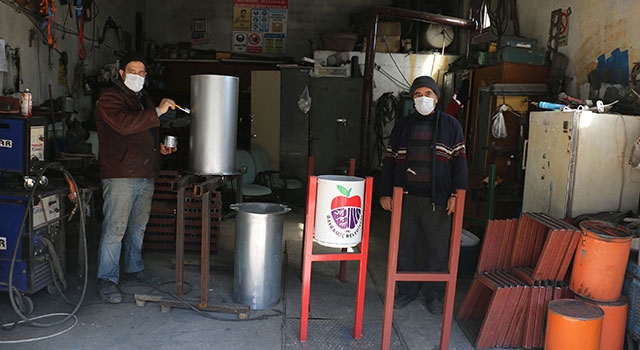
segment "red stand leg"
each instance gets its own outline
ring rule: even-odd
[[[306,208],[305,232],[304,236],[302,252],[303,261],[302,262],[302,287],[301,302],[300,325],[300,334],[299,338],[301,342],[307,341],[308,322],[310,295],[311,268],[312,262],[313,234],[313,230],[315,223],[316,200],[317,194],[317,176],[309,176],[308,181],[308,192]]]
[[[385,292],[385,299],[381,345],[382,349],[390,349],[392,324],[393,320],[393,306],[396,281],[432,282],[446,282],[440,342],[440,350],[448,349],[450,339],[458,265],[464,208],[465,195],[466,191],[457,189],[456,196],[456,201],[453,219],[449,257],[448,272],[397,272],[397,264],[402,206],[402,188],[396,187],[393,193],[392,218],[391,218],[387,276]]]

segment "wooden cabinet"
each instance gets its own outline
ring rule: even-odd
[[[472,71],[471,94],[465,128],[466,142],[471,172],[483,176],[488,175],[488,166],[491,162],[496,164],[496,172],[499,177],[509,179],[515,179],[517,172],[513,170],[520,165],[514,163],[519,161],[519,156],[513,157],[512,153],[516,152],[522,147],[518,143],[522,138],[517,136],[525,132],[528,121],[528,114],[526,109],[517,113],[523,112],[522,119],[518,120],[511,116],[507,121],[507,131],[510,136],[505,140],[496,140],[491,135],[491,118],[496,113],[495,109],[505,101],[502,97],[496,98],[495,94],[483,94],[481,88],[501,83],[516,84],[546,84],[550,67],[506,62],[501,64],[477,69]],[[525,98],[520,98],[520,103],[512,102],[512,104],[520,104]]]
[[[281,136],[280,129],[280,98],[281,76],[280,71],[252,71],[251,100],[251,145],[256,146],[264,150],[270,163],[270,170],[280,170],[280,140]]]

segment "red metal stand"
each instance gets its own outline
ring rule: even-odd
[[[312,262],[335,261],[358,261],[358,278],[356,296],[356,301],[353,336],[355,340],[362,338],[362,329],[366,280],[368,249],[370,228],[371,202],[373,183],[373,178],[369,177],[365,178],[364,208],[363,215],[362,237],[359,252],[351,253],[333,253],[313,254],[313,232],[315,225],[316,201],[318,180],[317,176],[309,176],[306,217],[305,224],[305,232],[303,242],[302,287],[299,340],[302,342],[307,342],[310,293],[311,272]]]
[[[400,229],[403,189],[395,186],[393,193],[392,216],[391,221],[387,272],[383,324],[381,345],[382,349],[389,349],[391,339],[395,286],[397,281],[426,282],[446,282],[440,342],[440,350],[448,349],[451,331],[455,293],[463,218],[464,214],[465,190],[456,190],[456,201],[453,219],[449,257],[448,272],[397,272],[397,265]]]

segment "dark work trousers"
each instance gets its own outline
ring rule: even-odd
[[[447,272],[451,230],[451,216],[447,215],[446,207],[435,206],[435,211],[430,198],[408,195],[404,195],[403,199],[400,232],[398,264],[398,271],[412,271]],[[445,286],[444,282],[429,282],[422,285],[422,293],[427,302],[436,299],[443,299]],[[421,282],[398,282],[398,290],[401,295],[416,297],[420,289]]]

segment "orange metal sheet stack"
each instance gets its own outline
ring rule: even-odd
[[[573,297],[565,281],[566,274],[580,238],[581,230],[561,220],[539,213],[523,213],[520,219],[490,220],[487,225],[479,258],[476,276],[458,312],[457,320],[466,335],[478,349],[497,347],[509,347],[538,348],[544,346],[544,333],[543,324],[546,317],[546,304],[552,300]]]

